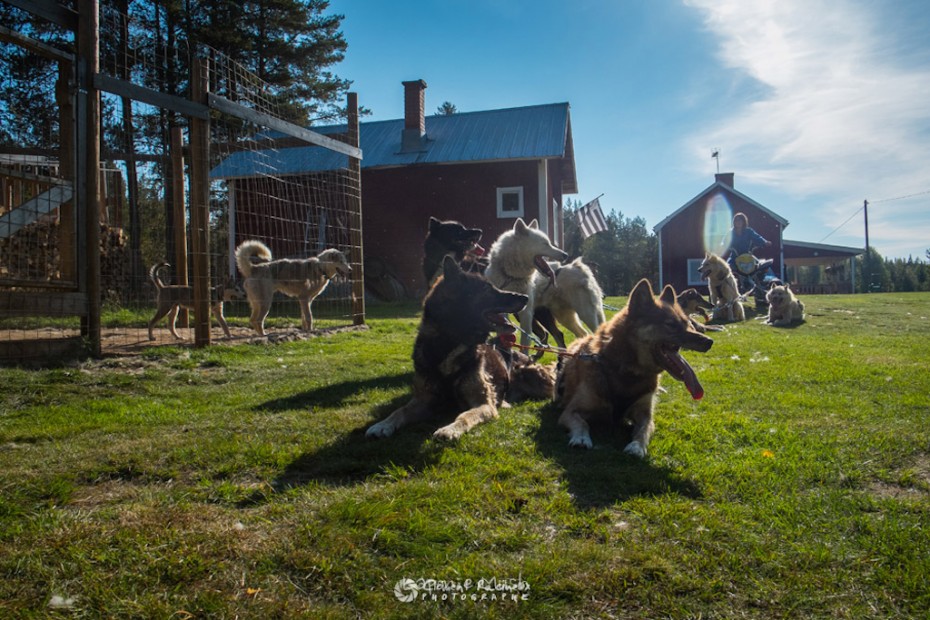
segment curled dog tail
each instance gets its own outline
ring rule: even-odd
[[[167,269],[170,265],[166,262],[162,262],[153,265],[149,272],[149,277],[154,286],[159,290],[165,287],[165,285],[161,280],[159,276],[159,271],[163,269]]]
[[[257,258],[263,261],[269,261],[273,258],[270,249],[263,243],[257,240],[247,240],[238,246],[235,253],[236,263],[239,270],[245,278],[250,278],[253,264],[253,259]]]

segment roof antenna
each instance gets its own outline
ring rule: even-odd
[[[720,149],[718,148],[713,148],[712,151],[711,155],[716,161],[717,174],[719,174],[720,170],[719,160],[720,154]]]

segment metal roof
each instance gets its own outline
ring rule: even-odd
[[[438,164],[555,158],[573,158],[573,151],[568,102],[506,109],[430,116],[425,118],[426,134],[419,150],[402,151],[401,143],[404,119],[360,123],[360,146],[363,153],[362,168],[390,167],[417,164]],[[322,148],[308,146],[274,150],[240,151],[232,154],[211,171],[211,178],[232,178],[258,176],[268,173],[280,174],[297,174],[343,168],[347,166],[347,157]],[[323,135],[347,132],[347,126],[343,124],[310,128]],[[569,170],[574,184],[574,162],[570,161]],[[276,137],[271,133],[262,137]]]
[[[749,197],[736,190],[731,186],[721,182],[717,181],[653,227],[653,230],[657,233],[680,214],[707,196],[716,191],[728,193],[736,195],[757,208],[780,224],[783,229],[789,225],[788,220],[772,211]]]

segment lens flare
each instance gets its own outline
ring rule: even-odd
[[[720,254],[723,250],[721,243],[727,243],[726,236],[731,228],[733,212],[728,200],[723,194],[716,194],[708,199],[705,205],[703,239],[705,252]]]

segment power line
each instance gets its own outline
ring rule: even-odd
[[[872,201],[868,203],[873,205],[921,196],[930,194],[930,189],[922,192],[890,198]],[[865,209],[865,206],[861,207],[842,223],[825,236],[825,237],[819,241],[822,242],[831,236],[851,220]]]
[[[907,195],[897,197],[878,200],[870,201],[870,204],[876,204],[910,198],[930,194],[930,190],[925,191]]]
[[[861,207],[846,220],[841,224],[834,229],[823,238],[819,241],[821,243],[836,232],[856,216],[864,210],[865,206]]]

